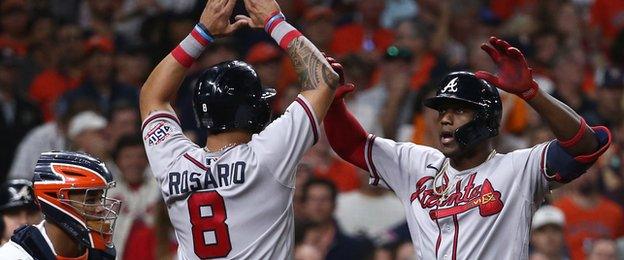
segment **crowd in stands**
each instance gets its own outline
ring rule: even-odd
[[[437,113],[423,107],[422,100],[433,95],[438,81],[451,70],[495,71],[496,67],[479,47],[491,35],[501,37],[520,49],[526,56],[540,87],[581,114],[590,125],[606,125],[613,133],[613,143],[604,156],[578,180],[552,192],[534,215],[530,241],[531,259],[616,259],[624,254],[624,20],[624,0],[278,0],[286,17],[322,51],[338,59],[344,65],[347,82],[354,82],[358,89],[347,97],[347,104],[367,131],[381,137],[436,147],[439,140],[434,123]],[[117,225],[114,240],[120,259],[173,259],[177,244],[158,186],[150,172],[141,137],[141,124],[138,112],[138,94],[142,84],[156,63],[172,50],[192,29],[204,5],[203,0],[1,0],[0,8],[0,180],[20,178],[31,179],[34,165],[41,152],[53,150],[84,151],[106,161],[118,184],[113,195],[124,202]],[[303,159],[298,169],[295,199],[296,235],[295,259],[415,259],[401,203],[390,191],[368,185],[367,173],[341,160],[322,137]],[[211,44],[191,69],[179,92],[174,106],[187,136],[202,146],[207,134],[196,126],[191,105],[191,94],[198,74],[205,68],[225,60],[240,59],[252,64],[265,86],[277,89],[278,95],[272,104],[274,117],[279,116],[300,91],[296,73],[287,55],[261,30],[245,29]],[[509,93],[501,93],[504,108],[501,133],[496,139],[497,151],[503,153],[532,146],[554,138],[548,128],[524,101]],[[245,13],[243,2],[239,1],[234,14]]]

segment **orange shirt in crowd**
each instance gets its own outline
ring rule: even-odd
[[[51,121],[54,117],[54,106],[57,99],[67,91],[75,88],[79,85],[79,80],[63,75],[56,70],[46,69],[35,77],[30,87],[30,98],[37,103],[44,117],[45,121]]]
[[[624,235],[624,214],[623,210],[619,205],[604,198],[601,198],[597,206],[591,209],[582,208],[574,202],[572,198],[568,197],[563,197],[553,204],[564,212],[565,217],[564,236],[572,260],[580,260],[585,259],[584,245],[592,239],[599,238],[609,238],[614,239]]]
[[[328,180],[334,183],[339,191],[340,192],[345,192],[354,190],[359,188],[360,184],[360,180],[357,169],[352,165],[345,161],[341,159],[334,159],[327,169],[315,169],[315,177]]]
[[[337,28],[334,32],[331,48],[332,53],[339,57],[347,54],[361,52],[364,48],[366,36],[365,28],[359,24],[349,24]],[[379,52],[383,52],[394,42],[394,33],[391,31],[383,28],[379,28],[374,31],[370,37],[372,41],[374,50]]]
[[[624,0],[596,0],[593,5],[591,9],[590,21],[591,25],[596,26],[602,31],[603,36],[609,39],[613,39],[617,34],[620,30],[624,28]]]

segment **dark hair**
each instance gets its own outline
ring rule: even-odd
[[[141,136],[133,134],[129,134],[131,135],[125,135],[119,138],[112,153],[114,161],[118,159],[117,158],[122,150],[127,147],[138,146],[143,146],[143,142]]]
[[[126,99],[120,99],[112,104],[110,110],[107,115],[107,120],[111,121],[116,113],[120,111],[127,110],[133,110],[138,116],[139,112],[137,105],[131,101]]]
[[[330,191],[332,200],[335,203],[337,195],[337,189],[334,183],[330,181],[325,179],[311,178],[309,181],[304,184],[303,189],[302,201],[304,202],[307,201],[308,197],[308,192],[310,188],[310,187],[319,185],[321,186],[325,186]]]

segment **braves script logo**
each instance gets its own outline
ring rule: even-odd
[[[457,86],[458,77],[455,77],[443,88],[441,92],[444,93],[451,92],[453,93],[458,91]]]
[[[416,190],[411,196],[411,201],[418,200],[423,209],[430,209],[429,214],[432,220],[453,216],[467,211],[473,208],[478,207],[480,215],[484,217],[490,216],[498,213],[503,209],[503,204],[500,198],[502,194],[498,191],[494,190],[489,180],[485,179],[482,185],[475,185],[474,180],[477,173],[473,173],[469,177],[466,185],[462,191],[461,186],[461,181],[457,182],[454,192],[449,195],[446,200],[441,201],[440,196],[436,195],[432,189],[426,187],[427,182],[433,181],[434,176],[427,176],[420,179],[416,185]],[[448,178],[444,175],[445,184],[437,189],[445,189],[449,182]]]
[[[156,145],[162,141],[168,136],[170,135],[170,132],[171,128],[168,124],[164,122],[160,122],[148,132],[145,138],[149,145],[152,146],[152,145]]]

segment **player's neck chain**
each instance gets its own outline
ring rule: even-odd
[[[450,160],[449,158],[445,158],[443,165],[439,171],[436,174],[434,178],[433,185],[433,191],[435,195],[439,196],[440,203],[446,200],[450,194],[449,193],[457,183],[457,180],[454,181],[452,185],[451,186],[450,179],[448,182],[446,186],[443,191],[442,189],[441,192],[436,185],[438,183],[438,179],[445,174],[450,164]],[[497,152],[494,148],[486,159],[481,165],[483,164],[495,156]],[[442,185],[440,186],[443,186],[443,182]]]
[[[230,143],[220,148],[213,150],[209,150],[208,147],[204,147],[204,150],[209,153],[212,153],[219,152],[226,149],[233,147],[239,144],[240,143],[233,142],[235,143]]]

